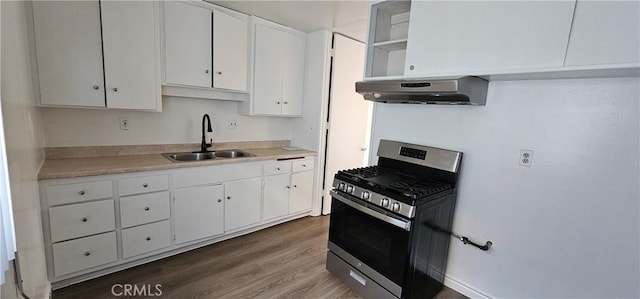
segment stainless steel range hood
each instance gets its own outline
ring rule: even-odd
[[[428,104],[482,105],[485,105],[488,87],[488,81],[478,77],[459,77],[461,78],[439,79],[435,80],[427,79],[395,80],[367,81],[356,82],[356,92],[363,95],[366,100],[387,103]]]

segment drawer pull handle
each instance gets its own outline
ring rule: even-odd
[[[150,241],[152,239],[150,237],[146,237],[146,241]]]
[[[145,182],[142,186],[145,188],[149,187],[148,186],[147,182],[146,184]]]
[[[85,251],[84,254],[84,256],[90,256],[91,254],[91,252],[89,251]]]
[[[85,191],[84,190],[80,190],[82,191],[79,191],[79,195],[82,195],[80,196],[85,195]]]
[[[145,211],[149,211],[151,209],[149,207],[145,207],[144,209]]]
[[[83,222],[87,222],[88,220],[88,218],[86,217],[84,217],[80,220]]]
[[[352,270],[350,270],[350,277],[351,277],[359,283],[363,285],[363,286],[366,285],[366,279],[361,276],[357,273]]]

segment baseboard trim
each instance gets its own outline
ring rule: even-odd
[[[449,276],[445,275],[444,285],[470,298],[477,298],[490,299],[493,298],[483,293],[464,283]]]

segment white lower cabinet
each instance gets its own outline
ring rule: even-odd
[[[171,245],[171,233],[170,220],[167,220],[159,222],[153,223],[122,230],[122,248],[123,258],[127,258],[167,247]]]
[[[304,216],[311,210],[312,198],[314,159],[281,160],[259,161],[167,170],[40,181],[43,226],[49,278],[55,288],[99,276],[116,267],[120,269],[140,264],[143,259],[166,257],[181,252],[186,248],[193,248],[221,241],[229,237],[249,233],[265,227]]]
[[[117,260],[117,249],[116,236],[115,232],[110,232],[104,234],[53,244],[52,248],[53,252],[53,257],[54,271],[56,276],[60,276],[113,262]]]
[[[260,206],[262,197],[261,190],[261,178],[255,178],[251,179],[229,182],[224,184],[225,192],[225,213],[224,230],[229,231],[260,222],[261,214]]]
[[[199,186],[180,189],[174,191],[174,211],[175,233],[175,242],[178,244],[196,240],[221,234],[224,232],[224,203],[222,199],[224,195],[224,189],[222,185],[215,185],[211,186]]]

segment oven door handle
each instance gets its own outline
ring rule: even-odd
[[[399,219],[389,216],[368,208],[349,199],[345,197],[332,190],[330,193],[332,197],[349,206],[359,211],[383,221],[403,229],[410,232],[411,222],[409,221]]]

